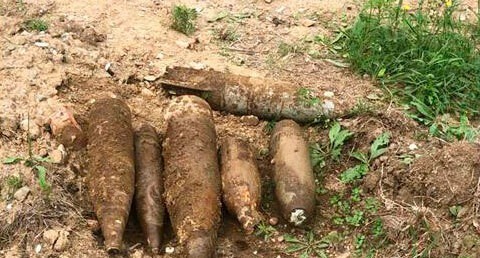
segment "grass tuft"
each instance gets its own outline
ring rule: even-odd
[[[177,5],[173,7],[172,15],[173,13],[172,19],[172,23],[171,27],[175,30],[176,30],[186,35],[191,35],[195,30],[195,21],[197,17],[197,11],[193,8],[186,7],[185,5]]]
[[[433,0],[419,1],[419,5],[412,7],[407,5],[401,0],[369,0],[354,25],[344,31],[346,55],[353,67],[361,73],[367,73],[377,78],[384,85],[390,88],[403,99],[415,110],[414,118],[429,125],[439,115],[447,113],[464,114],[471,117],[480,114],[480,62],[478,28],[472,31],[471,25],[456,18],[455,12],[458,8],[458,1],[448,4],[437,5]]]
[[[47,22],[45,20],[39,19],[31,19],[24,22],[24,28],[29,31],[46,31],[48,28],[49,27]]]

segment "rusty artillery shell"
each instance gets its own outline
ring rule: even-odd
[[[220,221],[221,210],[220,195],[221,186],[216,147],[216,133],[211,110],[207,102],[197,96],[181,96],[171,101],[166,116],[167,124],[166,137],[163,145],[164,149],[163,154],[165,166],[165,193],[166,205],[174,231],[180,243],[186,247],[187,257],[215,257],[217,231]]]
[[[248,233],[252,233],[255,227],[261,220],[261,213],[258,211],[261,199],[261,184],[259,172],[256,164],[254,155],[246,142],[242,140],[229,137],[222,141],[221,148],[221,173],[222,179],[223,201],[230,213],[236,216],[244,229]]]
[[[319,98],[315,98],[316,101],[311,103],[305,100],[301,93],[299,94],[298,87],[290,83],[271,80],[271,79],[251,77],[238,75],[211,70],[198,70],[182,67],[174,67],[172,68],[167,68],[167,72],[160,80],[162,87],[169,92],[173,92],[180,95],[187,94],[191,94],[204,97],[212,107],[213,109],[226,111],[234,114],[243,115],[254,115],[258,117],[269,119],[276,119],[281,118],[288,119],[292,119],[298,122],[312,122],[324,115],[331,115],[334,106],[332,101],[324,100],[321,104]]]
[[[272,133],[270,145],[270,149],[272,152],[272,158],[275,187],[275,193],[280,205],[284,218],[291,223],[297,226],[301,225],[305,221],[313,216],[315,205],[315,185],[313,171],[311,166],[307,142],[304,140],[300,126],[292,120],[282,120],[276,124]]]
[[[135,177],[134,162],[134,141],[131,120],[130,108],[120,99],[111,99],[103,99],[96,102],[91,109],[89,117],[88,138],[88,152],[89,164],[88,183],[90,196],[95,211],[101,226],[106,248],[109,253],[118,253],[122,246],[122,240],[124,231],[128,218],[134,191],[134,181]]]
[[[135,181],[135,197],[134,197],[137,216],[141,226],[147,242],[153,253],[159,253],[161,246],[163,231],[163,226],[165,211],[163,196],[164,189],[163,182],[163,167],[161,153],[161,148],[155,128],[147,124],[143,124],[135,134],[135,156],[136,154],[135,167],[136,172]]]

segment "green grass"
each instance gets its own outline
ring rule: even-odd
[[[171,27],[175,30],[176,30],[186,35],[190,35],[194,33],[195,29],[195,21],[197,17],[197,11],[193,8],[186,7],[185,5],[175,5],[172,11],[172,23]]]
[[[455,18],[454,12],[458,6],[458,1],[453,1],[453,5],[449,7],[433,7],[433,1],[422,1],[408,11],[402,0],[369,0],[354,24],[343,32],[345,36],[343,43],[346,57],[355,69],[362,74],[366,73],[376,77],[379,81],[407,103],[412,108],[413,117],[428,125],[432,124],[436,117],[441,114],[450,113],[458,115],[477,116],[480,111],[480,56],[478,46],[480,41],[478,24],[472,26]]]
[[[24,28],[29,31],[46,31],[48,28],[49,27],[47,22],[45,20],[39,19],[31,19],[24,22]]]

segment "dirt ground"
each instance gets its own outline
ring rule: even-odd
[[[318,1],[312,0],[270,1],[181,1],[188,6],[195,7],[199,13],[196,33],[188,37],[170,28],[171,10],[178,1],[140,0],[109,1],[35,0],[0,0],[0,159],[28,156],[29,151],[40,156],[51,156],[60,146],[51,134],[48,118],[63,105],[70,108],[83,129],[88,123],[86,115],[92,103],[101,98],[113,96],[124,99],[132,110],[134,128],[145,122],[151,123],[161,135],[165,132],[164,113],[169,98],[156,81],[171,64],[201,69],[210,68],[244,75],[271,77],[311,89],[316,95],[333,101],[337,113],[350,114],[339,119],[340,123],[355,134],[346,146],[340,162],[327,163],[321,174],[315,221],[306,229],[293,229],[281,219],[272,236],[267,239],[253,235],[245,235],[231,216],[224,212],[217,250],[219,257],[299,257],[285,251],[288,245],[282,235],[289,233],[300,237],[310,230],[322,237],[336,231],[344,236],[342,241],[331,243],[325,249],[328,257],[366,257],[368,250],[374,250],[372,257],[421,257],[422,252],[427,250],[425,257],[480,257],[480,143],[448,142],[427,136],[429,131],[406,116],[401,107],[389,102],[389,97],[367,76],[359,75],[339,66],[336,57],[325,48],[312,43],[314,36],[332,36],[335,30],[357,14],[360,7],[357,1]],[[53,186],[48,197],[43,193],[34,170],[22,164],[0,165],[0,257],[107,257],[86,188],[87,161],[85,150],[66,149],[64,157],[57,164],[46,164],[48,182]],[[341,185],[338,177],[341,172],[358,163],[347,155],[349,149],[367,150],[375,137],[386,131],[390,132],[391,138],[387,153],[374,161],[370,173],[358,186],[363,190],[363,198],[375,197],[379,203],[378,212],[368,216],[365,226],[353,228],[331,223],[338,211],[329,201],[336,194],[351,191],[352,186]],[[266,195],[262,206],[267,218],[281,217],[272,199],[270,161],[267,156],[269,139],[268,121],[252,122],[248,119],[220,112],[213,112],[219,138],[231,135],[247,139],[258,153],[257,157]],[[132,214],[125,236],[126,257],[149,257],[136,220]],[[368,249],[357,251],[354,235],[367,232],[376,218],[380,218],[384,226],[384,237],[379,239],[367,235]],[[321,125],[303,127],[309,142],[328,143],[328,128]],[[24,198],[14,198],[7,181],[11,175],[19,177],[30,190]],[[25,20],[41,17],[50,25],[46,32],[30,32],[23,29]],[[308,48],[302,52],[291,51],[285,55],[279,54],[281,42]],[[176,247],[177,243],[168,225],[165,247]],[[236,39],[231,41],[221,40],[225,31],[234,28]],[[348,112],[358,108],[358,103],[366,103],[368,111]],[[176,248],[173,254],[163,254],[157,257],[180,257]],[[476,0],[465,2],[476,11]],[[452,207],[456,207],[456,216],[452,219]],[[466,8],[465,15],[473,15]]]

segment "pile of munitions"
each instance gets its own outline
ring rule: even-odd
[[[229,212],[237,218],[246,233],[251,233],[264,218],[259,209],[261,197],[261,180],[255,157],[247,142],[231,137],[224,138],[217,153],[217,137],[211,108],[208,102],[194,95],[185,95],[172,99],[165,115],[167,126],[163,143],[152,126],[145,124],[133,132],[130,110],[124,102],[116,98],[99,100],[92,106],[89,117],[88,142],[89,171],[88,178],[90,196],[104,236],[106,249],[110,254],[121,251],[123,235],[133,200],[142,230],[152,251],[157,254],[161,248],[164,217],[168,215],[178,241],[184,248],[186,257],[211,257],[215,255],[217,232],[221,219],[221,205],[222,201]],[[276,124],[271,136],[270,150],[272,161],[276,195],[283,217],[293,225],[298,226],[312,218],[315,208],[314,178],[310,162],[308,148],[299,125],[291,120],[282,120]],[[290,109],[285,115],[295,116]],[[248,109],[254,108],[247,102]]]

